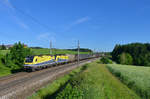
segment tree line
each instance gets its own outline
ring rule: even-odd
[[[6,50],[6,47],[3,43],[0,47],[0,50]]]
[[[80,52],[94,52],[90,49],[86,48],[80,48],[80,50],[79,48]],[[74,49],[66,49],[69,50],[74,51],[78,51],[78,48]]]
[[[150,43],[130,43],[132,44],[119,45],[117,44],[113,50],[111,54],[112,54],[112,59],[118,63],[120,64],[135,65],[146,66],[150,66]]]

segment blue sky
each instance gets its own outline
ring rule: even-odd
[[[52,40],[54,48],[76,48],[77,44],[77,40],[80,40],[80,46],[86,48],[96,49],[98,51],[112,51],[116,43],[117,44],[124,44],[134,42],[141,42],[145,43],[150,42],[150,0],[0,0],[0,43],[8,44],[12,44],[16,42],[20,41],[30,46],[34,46],[49,47],[49,41]],[[30,16],[39,21],[41,23],[35,22]],[[24,12],[25,14],[21,13],[18,9]]]

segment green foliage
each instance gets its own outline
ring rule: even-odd
[[[111,59],[110,61],[110,59],[106,57],[102,57],[100,60],[100,63],[105,64],[112,64],[113,63]]]
[[[6,50],[6,48],[4,44],[2,44],[2,46],[0,48],[2,50]]]
[[[80,48],[80,52],[93,52],[91,49],[85,48]],[[66,49],[69,50],[74,51],[78,51],[77,47],[76,49]]]
[[[130,88],[134,90],[139,96],[141,96],[142,99],[150,99],[150,67],[133,66],[123,65],[112,64],[108,64],[107,67],[112,73],[113,74],[116,76],[125,84]]]
[[[128,53],[123,53],[118,56],[119,58],[118,57],[119,60],[120,65],[121,64],[128,65],[132,65],[133,64],[133,60],[131,55]]]
[[[29,48],[25,48],[23,43],[22,45],[20,41],[19,43],[15,43],[13,47],[10,49],[10,53],[6,54],[5,61],[6,66],[13,69],[21,69],[23,66],[25,57],[32,54],[31,53],[31,52]]]
[[[146,66],[150,66],[150,44],[148,43],[143,43],[145,44],[141,43],[130,43],[132,44],[120,45],[116,45],[113,51],[112,52],[112,59],[118,63],[120,63],[119,60],[120,62],[119,58],[120,59],[119,55],[121,55],[123,53],[127,53],[131,55],[132,57],[132,61],[133,59],[132,64],[134,65],[138,65],[143,66],[141,65]]]

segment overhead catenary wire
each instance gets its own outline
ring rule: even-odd
[[[38,20],[38,19],[27,13],[13,5],[12,6],[13,8],[20,13],[27,17],[28,17],[33,21],[41,26],[49,31],[51,29],[45,24],[44,24]]]

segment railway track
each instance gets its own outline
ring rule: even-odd
[[[55,67],[50,68],[39,71],[29,73],[23,72],[16,74],[5,77],[0,78],[0,99],[25,99],[26,97],[26,96],[30,95],[37,90],[43,86],[49,83],[54,80],[58,77],[63,75],[73,69],[84,64],[92,61],[96,59],[91,59],[89,60],[85,60],[81,61],[79,65],[78,65],[75,63],[73,63],[62,65]]]

